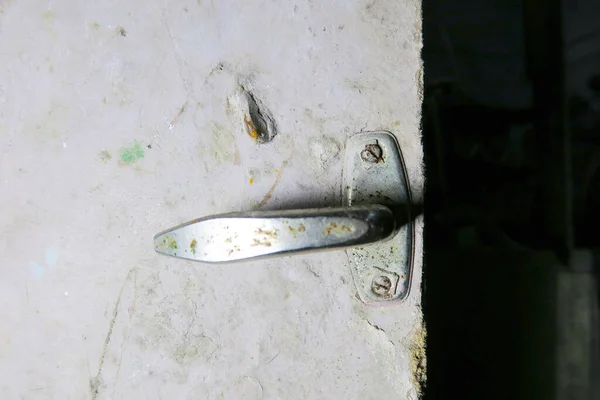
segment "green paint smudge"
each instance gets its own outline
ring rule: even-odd
[[[124,147],[120,149],[120,160],[127,164],[132,164],[137,160],[144,157],[144,152],[142,148],[138,142],[134,141],[130,147]]]
[[[197,240],[195,239],[193,239],[190,244],[190,249],[191,249],[193,254],[197,253],[196,252],[197,244]]]

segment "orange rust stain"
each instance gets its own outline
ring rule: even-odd
[[[250,119],[245,115],[244,116],[244,122],[246,125],[248,129],[248,135],[255,141],[259,139],[259,134],[252,120]]]
[[[306,230],[305,224],[301,223],[296,227],[291,226],[288,226],[288,228],[291,234],[295,237],[299,233],[305,232]]]
[[[333,222],[326,226],[325,229],[325,233],[328,235],[330,235],[333,230],[337,228],[337,223]]]
[[[345,235],[345,234],[353,232],[355,228],[353,226],[349,226],[344,224],[339,224],[335,222],[331,222],[324,228],[323,233],[324,236],[330,235],[341,236]]]

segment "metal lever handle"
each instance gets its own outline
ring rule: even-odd
[[[286,254],[364,245],[389,239],[396,233],[397,226],[392,210],[379,204],[366,206],[278,211],[260,211],[224,214],[194,220],[157,234],[154,239],[155,251],[166,255],[203,262],[227,262]]]

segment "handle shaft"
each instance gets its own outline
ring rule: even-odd
[[[396,224],[392,211],[387,207],[380,205],[280,211],[261,211],[225,214],[194,220],[157,234],[154,239],[155,250],[160,253],[175,257],[204,262],[228,262],[294,253],[364,245],[389,239],[396,233]]]

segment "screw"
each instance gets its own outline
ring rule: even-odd
[[[374,278],[372,282],[372,292],[381,297],[391,296],[392,283],[389,277],[383,275]]]
[[[382,154],[383,156],[383,152],[381,148],[378,144],[369,144],[365,146],[364,150],[362,150],[361,155],[362,160],[369,163],[379,163],[383,161]]]

